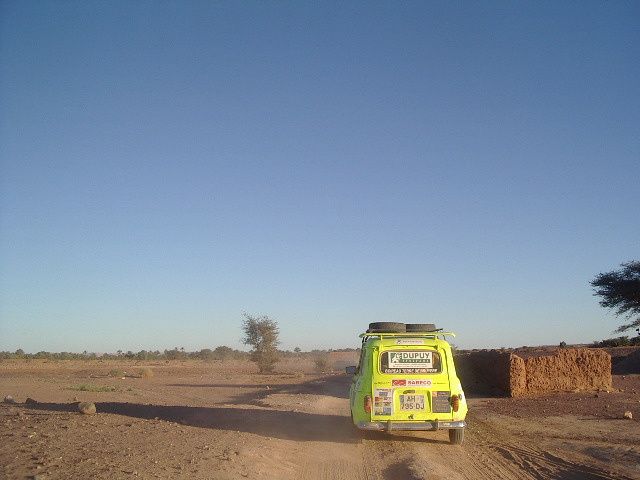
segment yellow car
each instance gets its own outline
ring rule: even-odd
[[[403,430],[448,430],[450,443],[461,444],[463,440],[467,407],[466,399],[456,372],[450,345],[444,340],[445,336],[455,336],[452,332],[437,331],[434,324],[407,324],[391,322],[370,323],[368,331],[362,334],[362,348],[358,367],[347,367],[347,373],[353,375],[350,391],[350,404],[352,419],[355,426],[364,430],[398,431]]]

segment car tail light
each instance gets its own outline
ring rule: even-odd
[[[368,396],[368,395],[364,397],[364,408],[365,412],[370,413],[371,413],[372,409],[372,401],[371,396]]]
[[[451,403],[453,412],[457,412],[459,410],[460,402],[460,396],[458,395],[452,395],[451,399]]]

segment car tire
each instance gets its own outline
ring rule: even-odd
[[[422,324],[412,323],[410,324],[406,324],[406,331],[409,332],[431,332],[436,330],[436,325],[434,324]]]
[[[463,427],[458,429],[449,429],[449,440],[450,444],[455,445],[459,445],[463,443],[464,435],[464,431]]]
[[[369,328],[366,332],[373,333],[406,333],[406,326],[404,323],[394,322],[374,322],[369,324]]]

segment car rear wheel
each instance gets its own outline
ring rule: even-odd
[[[394,322],[373,322],[369,324],[369,328],[367,331],[370,333],[402,333],[406,332],[406,327],[404,323]]]
[[[415,324],[406,324],[406,331],[409,332],[431,332],[436,330],[436,325],[434,324],[417,324],[413,323]]]
[[[462,428],[458,428],[460,429],[449,429],[449,438],[450,444],[452,444],[459,445],[463,443],[464,433],[464,429]]]

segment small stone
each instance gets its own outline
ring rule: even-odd
[[[78,411],[83,414],[89,415],[97,413],[96,412],[96,408],[94,403],[88,402],[82,402],[78,404]]]
[[[631,420],[633,419],[633,416],[631,411],[625,411],[623,415],[623,418]]]
[[[3,402],[9,404],[13,404],[17,403],[14,398],[10,395],[6,395],[3,400]]]
[[[26,401],[25,399],[25,404],[36,404],[39,403],[35,400],[29,397],[27,397]]]

